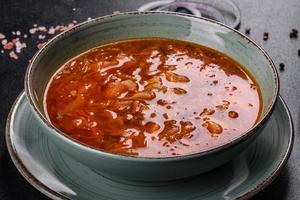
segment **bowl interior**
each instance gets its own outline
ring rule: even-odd
[[[263,51],[252,42],[240,34],[220,24],[207,20],[180,14],[164,13],[132,13],[130,14],[124,14],[100,18],[82,24],[68,31],[61,34],[48,43],[34,58],[27,72],[26,81],[26,86],[29,97],[37,109],[45,116],[43,105],[44,92],[48,82],[52,76],[60,66],[73,57],[91,48],[107,43],[115,41],[136,38],[155,37],[170,38],[194,42],[213,48],[228,55],[246,67],[250,73],[254,76],[261,88],[263,104],[261,119],[265,117],[277,96],[278,88],[278,81],[277,74],[269,58],[263,52]]]

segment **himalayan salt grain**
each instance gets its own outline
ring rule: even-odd
[[[64,31],[68,29],[64,26],[61,26],[59,30],[60,31]]]
[[[38,49],[40,49],[46,44],[44,43],[39,43],[37,46]]]
[[[68,26],[68,28],[70,28],[74,27],[74,24],[73,23],[69,23]]]
[[[46,36],[44,35],[38,35],[38,39],[45,39]]]
[[[15,45],[16,49],[16,52],[19,53],[20,53],[22,49],[27,47],[26,43],[22,43],[19,41],[17,41]]]
[[[60,31],[65,31],[75,26],[73,25],[75,24],[71,23],[66,26],[60,26],[59,32]]]
[[[13,48],[14,44],[11,42],[9,42],[3,46],[3,49],[9,50]]]
[[[10,57],[14,59],[18,59],[18,57],[16,53],[21,53],[22,49],[27,47],[27,44],[21,41],[22,38],[29,38],[29,34],[24,34],[19,30],[15,31],[12,31],[12,34],[15,35],[19,36],[19,38],[14,38],[10,41],[7,40],[5,35],[1,33],[0,34],[0,46],[2,43],[3,47],[3,50],[2,48],[1,53],[5,53],[5,50],[11,50],[10,55]],[[29,29],[29,33],[33,35],[39,32],[44,32],[50,35],[53,35],[59,32],[67,30],[73,27],[78,23],[76,20],[72,20],[72,22],[65,26],[63,25],[52,26],[48,28],[49,27],[43,26],[38,26],[37,24],[33,24],[33,27]],[[47,39],[48,35],[42,34],[38,34],[38,39]],[[44,43],[40,43],[36,45],[39,50],[40,49],[46,44]],[[93,20],[89,16],[88,20]],[[119,12],[117,11],[114,13],[116,14]]]
[[[16,48],[20,48],[21,46],[21,42],[19,40],[15,42],[15,44]]]
[[[48,34],[52,35],[53,34],[54,34],[56,30],[55,29],[54,27],[50,27],[48,31]]]
[[[35,33],[37,29],[36,28],[32,28],[29,30],[30,34],[34,34]]]
[[[39,26],[41,27],[38,27],[38,30],[42,32],[47,32],[47,28],[43,26]]]
[[[5,35],[1,33],[0,34],[0,40],[4,39],[5,37]]]
[[[12,40],[13,44],[15,44],[21,40],[19,38],[15,38]]]
[[[119,11],[114,11],[112,14],[114,15],[122,13]]]
[[[14,51],[11,51],[9,54],[9,56],[13,59],[17,60],[18,58],[18,57]]]
[[[60,30],[61,26],[57,25],[55,28],[55,30]]]
[[[1,44],[2,42],[2,45],[6,45],[7,43],[7,39],[3,39],[5,40],[2,40]]]

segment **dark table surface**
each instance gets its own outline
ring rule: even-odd
[[[89,17],[94,17],[109,14],[116,10],[123,11],[127,11],[134,10],[142,4],[150,0],[91,0],[87,1],[83,0],[50,0],[46,1],[36,0],[26,0],[10,1],[0,0],[0,33],[4,33],[8,38],[12,38],[12,31],[20,30],[23,33],[27,33],[30,37],[26,39],[28,47],[22,51],[18,60],[12,60],[7,53],[0,54],[0,200],[23,199],[29,199],[34,200],[47,198],[28,183],[20,174],[14,166],[9,156],[5,146],[4,133],[6,120],[10,107],[17,96],[23,89],[24,74],[29,60],[37,50],[36,45],[38,40],[37,36],[30,36],[27,31],[35,24],[49,26],[60,24],[62,23],[67,24],[73,20],[80,22],[85,20]],[[279,73],[281,82],[280,94],[287,103],[291,111],[295,127],[295,145],[289,161],[287,165],[277,179],[268,187],[252,199],[296,200],[300,199],[300,162],[299,155],[300,151],[298,147],[300,143],[298,135],[300,126],[299,122],[300,78],[300,57],[297,56],[297,52],[300,47],[300,39],[289,39],[289,33],[292,28],[300,29],[300,0],[290,0],[286,1],[280,0],[235,0],[242,12],[242,22],[240,27],[240,31],[244,32],[245,27],[251,27],[251,37],[266,50],[272,58],[277,66],[282,62],[285,64],[285,70]],[[263,41],[263,32],[269,32],[269,41]]]

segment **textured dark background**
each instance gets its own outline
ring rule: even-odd
[[[300,57],[297,56],[297,50],[300,49],[300,38],[292,40],[289,37],[289,33],[292,28],[296,28],[300,29],[300,0],[235,0],[242,12],[242,21],[240,29],[243,33],[246,27],[251,27],[251,37],[268,52],[278,67],[280,62],[285,63],[285,71],[280,73],[281,86],[280,93],[287,103],[291,111],[294,122],[296,136],[294,149],[287,165],[277,179],[268,187],[263,191],[254,197],[255,200],[265,199],[284,200],[296,200],[300,199],[300,162],[299,155],[300,151],[298,147],[300,143],[298,136],[299,127],[300,73]],[[114,10],[127,11],[134,10],[142,4],[150,0],[50,0],[46,1],[36,0],[0,0],[0,32],[10,36],[12,31],[18,30],[25,32],[35,24],[48,26],[71,22],[72,20],[83,21],[90,17],[97,17],[102,15],[111,14]],[[36,38],[32,37],[27,40],[28,47],[24,50],[17,61],[13,61],[6,55],[0,54],[0,200],[27,199],[35,200],[47,198],[35,189],[21,176],[12,163],[6,149],[4,139],[4,133],[6,118],[10,108],[14,100],[23,89],[23,84],[24,74],[29,60],[36,51]],[[263,32],[269,32],[269,41],[263,41]],[[76,8],[75,12],[72,8]]]

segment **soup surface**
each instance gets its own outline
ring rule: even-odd
[[[45,93],[44,104],[47,116],[53,125],[76,140],[102,150],[116,153],[146,157],[167,157],[205,151],[238,137],[254,125],[259,117],[262,105],[259,85],[241,65],[229,57],[215,50],[200,45],[182,41],[168,39],[150,38],[124,41],[108,44],[89,50],[65,63],[50,80]]]

